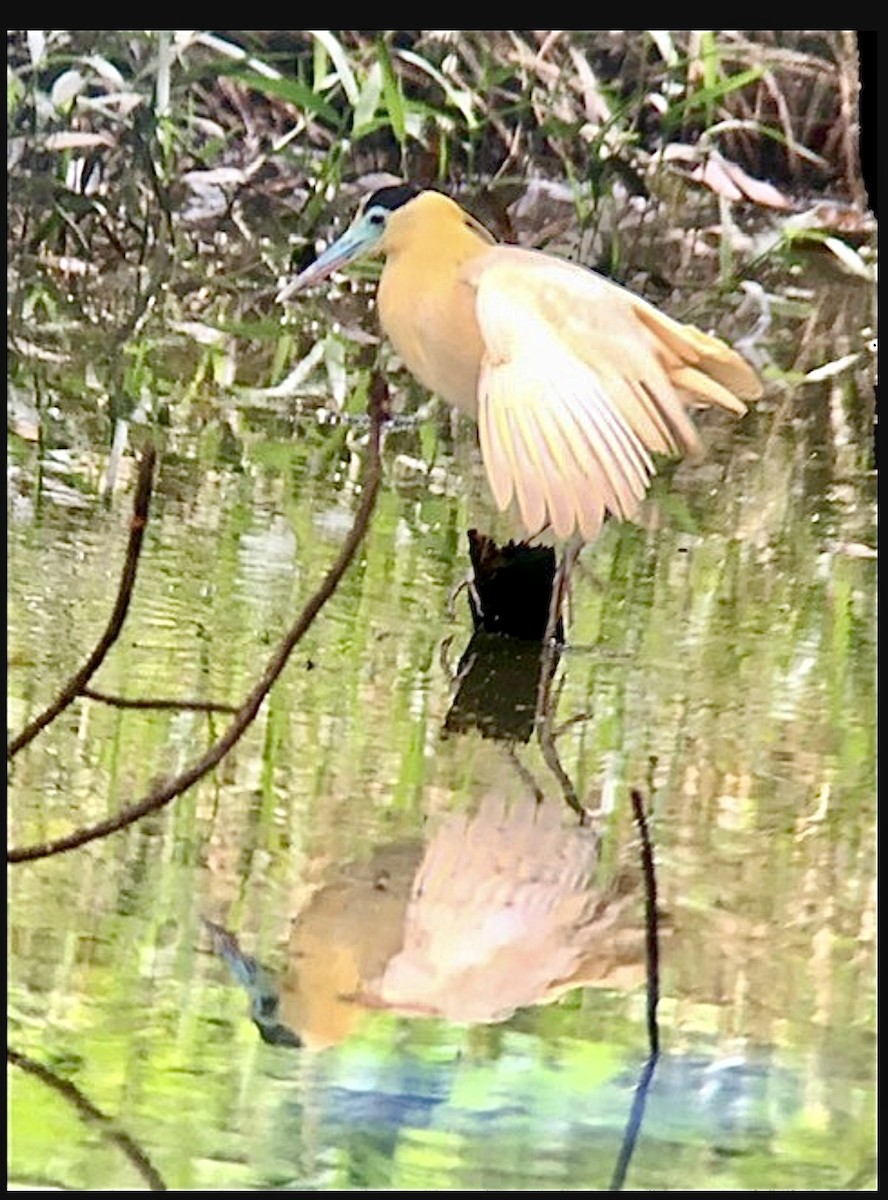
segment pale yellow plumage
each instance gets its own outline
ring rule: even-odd
[[[616,888],[605,888],[597,879],[599,864],[598,839],[589,827],[565,820],[561,806],[551,802],[510,804],[497,794],[487,794],[474,814],[450,813],[433,832],[413,881],[404,917],[401,944],[375,979],[368,978],[361,998],[365,1004],[464,1022],[503,1021],[519,1008],[552,1002],[576,987],[594,984],[614,985],[617,979],[636,976],[644,947],[630,916],[638,898]]]
[[[477,419],[482,454],[497,505],[505,509],[515,497],[527,532],[534,533],[549,525],[563,538],[578,530],[586,541],[596,537],[606,511],[621,519],[634,515],[655,471],[650,454],[697,454],[701,444],[687,410],[711,404],[741,416],[746,401],[762,394],[754,369],[721,340],[671,319],[621,287],[584,268],[536,251],[493,244],[488,234],[453,202],[439,193],[424,190],[387,207],[371,196],[353,230],[371,220],[382,228],[370,234],[386,259],[377,300],[382,327],[411,373],[430,390]],[[356,251],[335,253],[340,243],[318,261],[339,264]],[[305,271],[297,286],[330,272],[326,269]]]

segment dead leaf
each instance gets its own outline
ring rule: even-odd
[[[44,144],[45,149],[51,151],[63,151],[73,149],[87,149],[102,146],[113,149],[116,144],[115,140],[109,133],[103,132],[98,133],[74,131],[49,134],[46,138]]]

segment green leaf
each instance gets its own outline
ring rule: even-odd
[[[382,69],[378,61],[372,64],[354,106],[353,121],[353,133],[356,138],[370,131],[373,126],[382,93],[383,82]]]
[[[349,103],[354,109],[357,105],[359,98],[359,89],[357,81],[346,53],[343,47],[330,31],[322,30],[307,31],[323,46],[331,60]]]
[[[25,93],[24,85],[8,64],[7,69],[7,114],[8,116],[16,110]]]
[[[764,68],[756,67],[724,79],[715,83],[711,86],[702,88],[689,97],[684,106],[685,110],[707,106],[729,94],[759,80],[764,74]]]
[[[301,109],[311,112],[332,126],[338,127],[340,123],[340,116],[334,108],[308,86],[295,79],[270,79],[254,73],[237,71],[230,73],[244,85],[262,93],[282,99]]]
[[[419,436],[423,459],[430,468],[434,464],[438,453],[439,443],[439,431],[435,421],[424,421],[419,428]]]
[[[414,66],[428,75],[441,86],[448,101],[461,112],[470,131],[478,127],[478,122],[474,111],[471,91],[454,87],[440,71],[430,63],[419,55],[409,50],[399,50],[395,52],[401,60]]]
[[[378,59],[382,72],[382,90],[384,101],[394,135],[403,149],[406,139],[406,119],[404,101],[399,81],[396,77],[388,50],[384,42],[380,40],[378,44]]]
[[[716,42],[712,31],[703,31],[701,38],[701,57],[703,65],[704,94],[708,95],[710,100],[714,98],[715,92],[719,85],[719,77],[720,59]]]

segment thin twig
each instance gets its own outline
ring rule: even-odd
[[[653,1057],[659,1053],[659,1033],[657,1019],[657,1010],[660,992],[658,917],[656,877],[652,847],[645,812],[644,799],[638,790],[632,789],[631,796],[633,814],[641,839],[641,861],[645,884],[645,912],[647,979],[647,1018],[650,1052]]]
[[[558,663],[558,648],[554,638],[548,636],[548,630],[541,657],[535,721],[537,736],[544,760],[558,781],[566,802],[580,818],[580,823],[585,824],[588,815],[569,776],[562,765],[555,743],[553,731],[553,711],[555,706],[552,699],[551,688]],[[557,625],[558,614],[553,602],[552,611],[555,615],[554,623],[550,612],[549,626],[554,629]],[[559,587],[557,574],[553,589]]]
[[[503,747],[505,755],[512,765],[521,780],[529,789],[537,806],[546,800],[546,794],[537,782],[532,773],[520,759],[514,747],[510,744],[506,743]]]
[[[81,691],[82,696],[118,709],[175,710],[233,714],[239,712],[236,705],[210,701],[156,698],[137,698],[133,699],[102,692],[85,686]]]
[[[148,517],[156,453],[153,444],[148,443],[141,459],[126,554],[114,607],[105,630],[84,664],[68,681],[51,704],[26,726],[24,730],[8,744],[7,758],[11,759],[30,742],[82,693],[85,686],[98,669],[119,636],[126,617],[132,595]]]
[[[636,1088],[619,1155],[608,1190],[622,1190],[641,1127],[651,1083],[659,1057],[659,1033],[656,1013],[659,999],[659,958],[657,892],[653,854],[645,812],[644,800],[640,792],[633,788],[631,795],[633,814],[641,838],[641,858],[645,887],[646,960],[647,970],[647,1019],[649,1046],[649,1055],[642,1069]]]
[[[840,123],[842,156],[845,178],[854,203],[862,210],[867,209],[868,197],[860,157],[860,56],[857,38],[857,31],[843,30],[840,34],[837,68],[841,119]]]
[[[555,776],[567,804],[580,817],[580,824],[585,824],[590,816],[580,800],[574,785],[562,764],[556,748],[552,732],[550,715],[548,713],[542,721],[538,720],[537,729],[538,739],[545,762]]]
[[[187,790],[217,765],[237,742],[256,716],[265,698],[284,668],[291,653],[335,591],[365,535],[381,481],[380,433],[386,407],[387,389],[382,376],[375,376],[370,396],[370,420],[369,455],[363,494],[350,531],[336,559],[314,594],[309,598],[297,620],[283,638],[269,660],[262,677],[246,698],[228,728],[206,753],[178,775],[157,787],[141,799],[110,818],[51,842],[13,849],[8,852],[8,863],[30,861],[77,848],[95,839],[120,830],[149,813],[159,809]]]
[[[615,1191],[622,1190],[634,1150],[644,1113],[651,1082],[658,1059],[658,1055],[651,1055],[646,1061],[639,1078],[619,1155],[608,1190]]]
[[[48,1068],[12,1048],[7,1047],[7,1061],[39,1079],[65,1098],[87,1120],[98,1125],[104,1138],[117,1145],[144,1179],[150,1190],[167,1190],[167,1185],[146,1154],[127,1133],[115,1127],[115,1122],[93,1104],[75,1084],[58,1076]]]

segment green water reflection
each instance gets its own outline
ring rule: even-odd
[[[442,938],[476,969],[483,913],[506,914],[483,878],[464,892],[467,829],[493,803],[500,821],[523,820],[541,798],[567,864],[578,827],[538,747],[443,732],[470,626],[462,600],[451,613],[450,593],[465,571],[468,526],[508,535],[480,480],[471,429],[452,430],[435,412],[388,437],[385,483],[362,554],[298,650],[251,730],[220,768],[157,817],[78,852],[14,869],[10,881],[9,1042],[75,1084],[142,1147],[170,1187],[592,1188],[608,1185],[647,1048],[637,835],[627,801],[632,786],[650,798],[663,910],[662,1050],[628,1183],[642,1188],[857,1188],[875,1183],[875,572],[871,460],[866,440],[828,438],[838,424],[866,430],[868,398],[850,378],[805,388],[804,404],[785,389],[740,425],[709,424],[709,460],[660,480],[640,526],[611,526],[585,554],[574,586],[570,646],[557,669],[558,756],[602,837],[587,865],[588,891],[613,899],[612,924],[534,983],[543,950],[522,945],[502,961],[499,987],[448,975],[412,1007],[384,975],[409,931],[408,899],[433,848],[439,853],[437,907],[422,936]],[[135,599],[124,635],[95,684],[110,693],[239,702],[336,553],[354,512],[365,453],[360,426],[322,424],[309,415],[280,436],[257,420],[234,457],[183,437],[164,453]],[[14,442],[9,541],[9,729],[18,731],[84,657],[106,620],[126,539],[129,496],[65,506],[53,488],[33,486],[35,452]],[[9,843],[21,846],[103,818],[200,755],[226,719],[192,712],[131,713],[83,700],[17,759],[10,770]],[[141,1181],[119,1150],[39,1079],[12,1071],[9,1178],[77,1187],[129,1187]],[[214,952],[203,919],[224,925],[280,988],[280,1015],[304,1048],[263,1043],[249,1017],[249,999]],[[526,846],[504,866],[509,840],[499,827],[492,874],[509,888],[533,858]],[[576,891],[557,897],[564,929],[591,924]],[[434,473],[416,466],[433,439]]]

